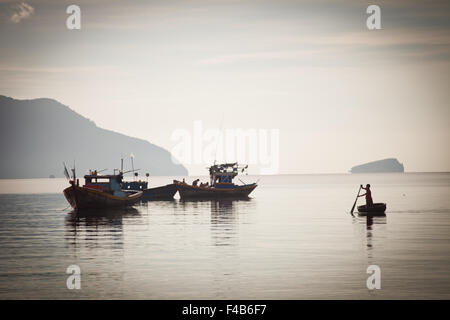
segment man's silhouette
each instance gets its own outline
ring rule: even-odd
[[[367,191],[365,192],[367,193],[360,195],[358,196],[360,197],[365,196],[366,202],[366,206],[369,207],[373,206],[373,202],[371,194],[370,185],[371,184],[367,184],[365,189],[361,184],[361,188]]]

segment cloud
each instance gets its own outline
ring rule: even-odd
[[[29,18],[34,12],[34,8],[28,4],[24,2],[23,2],[19,4],[14,8],[15,11],[10,18],[10,20],[14,23],[19,23],[21,20]]]

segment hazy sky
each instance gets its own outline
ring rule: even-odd
[[[204,128],[279,129],[280,153],[280,173],[316,173],[347,172],[351,166],[378,159],[396,156],[408,171],[450,171],[449,131],[450,113],[450,1],[203,1],[75,1],[81,8],[81,30],[68,30],[66,9],[73,1],[0,1],[0,94],[18,98],[52,97],[94,121],[98,126],[148,140],[171,151],[177,143],[170,138],[177,129],[193,130],[194,121],[201,120]],[[366,8],[370,3],[381,6],[381,30],[368,30],[366,26]],[[191,174],[205,174],[205,164],[187,165]]]

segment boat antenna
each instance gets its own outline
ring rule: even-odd
[[[132,167],[132,170],[134,178],[135,180],[134,171],[135,171],[134,168],[134,155],[132,152],[130,155]]]
[[[136,169],[134,170],[129,170],[122,173],[124,174],[134,171],[138,171],[142,169]],[[117,170],[116,168],[115,170]],[[137,175],[137,172],[136,173]]]
[[[245,185],[247,184],[239,178],[238,179],[239,181]]]
[[[75,159],[74,159],[72,172],[73,174],[73,181],[77,180],[76,179],[76,175],[75,164]]]

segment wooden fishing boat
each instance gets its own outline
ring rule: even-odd
[[[385,215],[386,208],[386,204],[384,203],[375,203],[371,206],[362,205],[357,207],[358,211],[358,214],[362,216],[369,216],[367,215],[374,216],[381,216]]]
[[[172,184],[168,184],[164,186],[157,187],[145,189],[143,192],[143,195],[142,200],[172,200],[174,196],[177,191],[177,187],[173,182]]]
[[[134,190],[130,191],[121,189],[120,185],[123,177],[121,173],[117,175],[99,175],[95,172],[84,176],[85,183],[81,188],[79,185],[79,180],[74,177],[70,182],[71,186],[67,188],[63,191],[64,195],[69,203],[75,210],[90,209],[98,209],[116,207],[123,207],[130,206],[137,202],[142,196],[143,192]]]
[[[233,198],[247,198],[252,191],[257,187],[256,183],[239,186],[234,184],[230,186],[231,185],[217,184],[212,187],[206,187],[194,186],[178,181],[174,181],[179,193],[181,199],[210,199]]]
[[[126,172],[132,172],[133,176],[135,177],[135,181],[122,181],[121,186],[122,190],[135,191],[142,191],[142,197],[139,199],[143,201],[166,200],[173,200],[174,195],[177,191],[175,184],[168,184],[163,186],[148,188],[148,181],[136,180],[138,176],[138,173],[134,171],[139,171],[139,169],[134,170],[134,164],[133,160],[135,155],[130,155],[132,169]],[[123,172],[123,158],[121,158],[121,172]],[[146,173],[147,180],[149,176],[149,173]]]
[[[151,188],[147,188],[148,183],[144,181],[133,181],[129,182],[122,182],[122,190],[136,190],[144,192],[141,198],[142,201],[165,200],[172,200],[174,196],[177,191],[177,188],[175,184],[169,184],[162,186]]]
[[[257,187],[257,183],[238,185],[234,184],[232,181],[238,174],[238,170],[244,171],[248,166],[239,168],[237,163],[226,164],[214,165],[209,168],[210,176],[210,183],[197,185],[198,180],[195,181],[193,185],[188,185],[187,183],[175,180],[174,181],[181,199],[211,199],[234,198],[238,199],[241,198],[248,198],[249,194]]]

